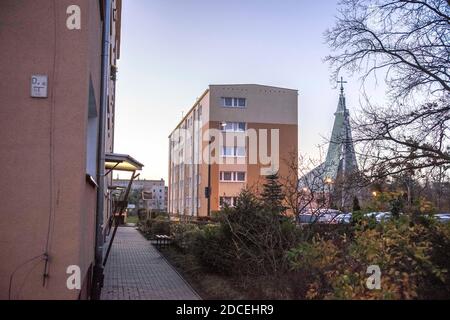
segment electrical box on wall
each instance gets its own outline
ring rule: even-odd
[[[36,98],[47,98],[48,96],[48,76],[46,75],[32,75],[31,80],[31,97]]]

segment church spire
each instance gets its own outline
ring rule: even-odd
[[[336,113],[347,114],[346,101],[344,91],[344,84],[346,84],[348,82],[343,80],[343,77],[341,77],[341,80],[338,80],[337,83],[341,85],[340,89],[340,93],[338,106],[337,111]]]
[[[350,115],[346,105],[346,101],[344,93],[344,85],[348,81],[344,81],[342,77],[338,82],[340,85],[340,92],[338,105],[329,146],[325,163],[326,171],[326,177],[335,180],[340,174],[353,172],[358,169],[352,138],[350,122]]]
[[[338,82],[340,85],[340,90],[338,106],[335,115],[334,123],[326,157],[325,162],[302,178],[302,181],[315,181],[318,175],[320,176],[323,184],[328,184],[328,186],[336,186],[335,182],[339,180],[342,184],[341,187],[342,202],[341,204],[342,208],[347,206],[348,191],[344,190],[346,177],[358,172],[358,166],[355,153],[352,136],[350,120],[350,113],[346,105],[346,100],[344,92],[344,84],[347,83],[342,77]]]
[[[340,88],[341,92],[341,96],[345,95],[344,94],[344,84],[348,83],[346,82],[348,81],[344,81],[342,76],[340,81],[339,79],[337,82],[337,83],[341,84],[341,90]]]

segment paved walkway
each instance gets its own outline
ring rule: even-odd
[[[150,243],[133,227],[123,227],[118,229],[105,271],[104,285],[101,296],[102,300],[196,300],[200,299],[199,297],[187,283]]]

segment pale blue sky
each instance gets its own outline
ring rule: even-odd
[[[140,177],[150,179],[168,178],[168,135],[180,120],[183,112],[187,111],[210,84],[253,83],[299,89],[299,131],[300,153],[314,157],[318,156],[317,148],[331,132],[339,92],[330,81],[330,69],[322,60],[329,52],[323,37],[324,31],[333,25],[337,7],[336,0],[123,0],[122,48],[117,87],[117,106],[115,152],[130,154],[146,165]],[[360,86],[356,78],[348,78],[347,93],[347,102],[351,112],[357,110]]]

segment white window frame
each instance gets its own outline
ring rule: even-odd
[[[235,181],[238,182],[246,182],[247,177],[247,173],[243,171],[237,171],[239,172],[235,172]],[[239,174],[241,174],[239,173],[244,174],[244,178],[243,180],[239,180],[238,177]]]
[[[223,121],[225,122],[221,122],[221,131],[224,132],[245,132],[247,129],[247,123],[243,122],[229,122]],[[240,125],[243,124],[244,124],[244,129],[242,130],[240,129]],[[228,129],[227,126],[228,126],[231,125],[231,129]]]
[[[225,108],[234,108],[243,109],[247,108],[247,98],[239,97],[222,97],[221,100],[221,106]],[[239,100],[244,100],[244,106],[240,106],[239,104]],[[226,102],[229,99],[231,99],[231,105],[227,105]]]
[[[225,183],[245,183],[247,178],[247,172],[243,171],[220,171],[219,174],[219,181]],[[225,173],[231,173],[231,180],[225,180]],[[238,175],[239,173],[243,173],[244,175],[244,180],[238,180]]]
[[[235,146],[231,147],[223,146],[221,149],[221,157],[230,158],[245,158],[247,155],[247,148],[245,147],[239,147]],[[231,155],[227,155],[225,151],[227,149],[229,149],[232,148],[232,153]],[[238,155],[238,151],[239,149],[244,150],[244,154],[242,155]]]

